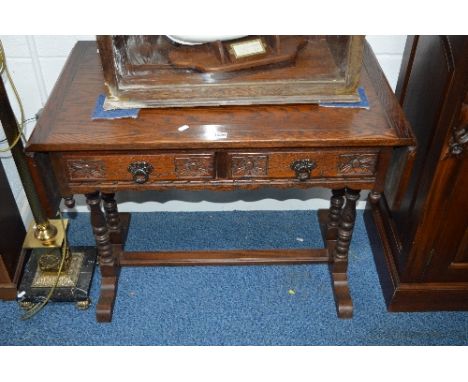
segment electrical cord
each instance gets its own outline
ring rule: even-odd
[[[58,212],[60,220],[64,234],[64,240],[62,249],[61,260],[54,285],[50,288],[49,292],[46,297],[42,302],[35,304],[29,309],[26,312],[21,318],[23,320],[27,320],[31,318],[36,315],[39,311],[43,309],[45,305],[49,302],[58,285],[67,254],[69,251],[65,224],[60,208]]]
[[[1,43],[1,39],[0,42],[0,74],[2,74],[5,69],[5,55],[4,51],[3,46]]]
[[[18,129],[18,135],[8,147],[0,149],[0,152],[6,152],[11,150],[17,145],[22,137],[25,141],[24,132],[24,128],[26,124],[34,120],[34,118],[25,119],[25,114],[22,102],[9,70],[6,61],[6,57],[2,42],[0,41],[0,76],[5,74],[10,84],[19,106],[20,112],[20,122],[17,121]],[[57,272],[57,276],[53,286],[50,289],[46,297],[42,302],[35,304],[29,309],[26,312],[21,318],[23,320],[29,319],[36,315],[50,300],[57,287],[67,255],[69,251],[65,225],[61,211],[59,208],[58,212],[64,234],[64,238],[59,268]],[[5,138],[0,141],[2,143],[8,140]]]
[[[33,118],[29,118],[23,121],[23,125],[25,126],[30,123],[38,121],[36,117],[31,117]],[[4,138],[0,140],[0,144],[1,143],[7,142],[7,138]],[[24,134],[23,135],[23,139],[25,139]],[[2,149],[0,149],[0,152],[2,152]],[[8,151],[7,149],[6,151]]]
[[[25,139],[24,133],[24,129],[26,122],[24,108],[18,91],[15,85],[7,65],[5,52],[1,39],[0,42],[0,76],[5,72],[6,77],[10,84],[19,106],[20,112],[20,122],[17,121],[18,127],[18,135],[8,147],[0,149],[0,153],[9,151],[14,148],[21,138]],[[4,142],[7,140],[6,138],[0,141],[0,142]]]
[[[6,56],[2,42],[0,39],[0,76],[5,74],[10,84],[19,106],[20,112],[20,122],[17,121],[18,129],[18,135],[8,147],[0,149],[0,152],[6,152],[11,150],[17,145],[22,137],[25,141],[24,128],[26,124],[34,120],[34,118],[25,119],[25,114],[22,102],[9,70],[6,61]],[[23,320],[28,320],[37,314],[50,300],[57,287],[67,255],[69,251],[65,225],[60,208],[58,212],[64,234],[64,238],[59,268],[57,272],[57,276],[53,286],[50,289],[46,297],[42,302],[35,304],[29,309],[26,312],[21,318]],[[6,142],[7,138],[0,140],[0,143]]]

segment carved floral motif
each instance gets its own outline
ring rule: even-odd
[[[233,156],[231,169],[232,173],[232,177],[251,177],[266,176],[268,172],[268,157],[265,155],[251,155],[247,156]]]
[[[195,178],[206,177],[211,178],[213,175],[213,158],[210,156],[197,156],[195,157],[181,157],[175,158],[175,172],[178,177]]]
[[[371,175],[374,173],[377,160],[377,154],[344,154],[339,157],[338,169],[340,173],[345,174]]]
[[[104,177],[106,172],[104,163],[99,160],[89,160],[78,159],[74,160],[67,160],[67,167],[70,180],[96,179],[100,179]]]

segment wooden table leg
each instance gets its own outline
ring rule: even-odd
[[[99,192],[85,194],[87,203],[90,207],[91,211],[91,223],[96,242],[97,249],[99,257],[99,262],[102,279],[99,300],[96,309],[96,317],[98,322],[110,322],[112,318],[112,312],[115,300],[118,280],[119,268],[110,238],[109,232],[104,214],[101,207],[101,196]]]
[[[333,254],[333,262],[331,266],[331,271],[335,301],[339,318],[351,318],[353,314],[353,307],[349,289],[347,273],[348,263],[348,254],[353,231],[356,217],[356,203],[359,198],[360,190],[354,190],[346,187],[345,194],[345,205],[341,211],[341,215],[339,221],[337,233],[337,238]]]
[[[102,195],[103,205],[105,213],[107,225],[111,239],[112,244],[122,244],[123,242],[122,234],[120,217],[118,212],[117,205],[115,198],[115,193],[104,193],[103,191]]]
[[[344,204],[345,199],[344,198],[345,192],[345,188],[340,189],[332,190],[332,196],[330,202],[330,208],[328,214],[327,226],[326,233],[326,240],[336,240],[337,238],[342,208]]]
[[[102,192],[103,205],[104,209],[111,242],[114,247],[114,253],[119,253],[123,251],[130,223],[130,213],[119,213],[118,210],[117,203],[115,199],[115,193],[106,193]]]

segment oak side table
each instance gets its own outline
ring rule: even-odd
[[[293,263],[330,262],[333,290],[339,317],[351,318],[353,310],[347,276],[348,254],[356,214],[355,207],[362,189],[370,190],[370,202],[378,201],[383,190],[386,176],[398,176],[398,168],[390,168],[391,157],[415,145],[414,137],[370,47],[366,44],[361,81],[369,100],[370,109],[325,108],[314,105],[235,106],[187,108],[141,109],[138,119],[105,120],[92,121],[90,117],[98,95],[104,92],[103,77],[95,42],[79,42],[74,48],[28,143],[29,166],[40,190],[44,180],[44,160],[49,162],[61,195],[70,206],[73,194],[85,194],[91,213],[91,223],[98,251],[102,278],[100,296],[96,309],[97,321],[111,322],[120,268],[124,266]],[[200,251],[188,252],[130,252],[123,250],[130,215],[118,213],[115,193],[124,190],[136,191],[178,189],[193,190],[221,190],[254,189],[263,187],[290,188],[326,187],[332,190],[330,210],[319,212],[319,219],[324,229],[325,248],[318,249]],[[41,193],[47,210],[47,197]]]

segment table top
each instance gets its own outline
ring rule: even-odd
[[[96,43],[88,41],[76,44],[48,101],[27,146],[27,151],[37,152],[115,150],[142,150],[165,149],[282,148],[365,146],[402,146],[415,144],[414,137],[393,93],[369,45],[365,45],[361,83],[369,99],[370,109],[326,108],[310,104],[292,105],[237,106],[182,108],[141,109],[138,119],[90,120],[98,96],[105,92],[103,75]],[[188,128],[178,129],[186,124]]]

